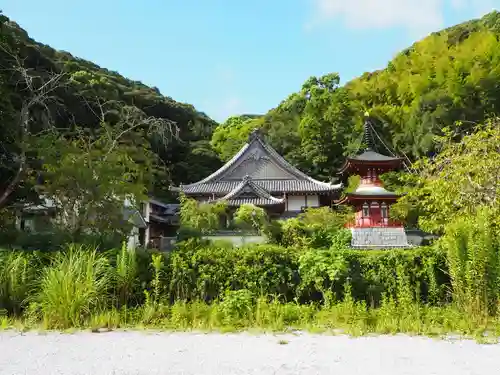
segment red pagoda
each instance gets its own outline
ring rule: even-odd
[[[353,193],[349,193],[337,204],[349,204],[355,208],[355,220],[348,225],[352,233],[351,246],[355,248],[400,248],[409,246],[406,234],[402,223],[389,219],[390,206],[397,201],[399,195],[384,188],[379,176],[387,172],[401,168],[403,162],[402,158],[383,155],[374,150],[373,134],[374,130],[367,113],[364,128],[363,142],[366,147],[360,154],[348,158],[338,173],[343,180],[352,175],[358,175],[362,178],[359,185]]]

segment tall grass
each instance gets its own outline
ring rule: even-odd
[[[37,277],[37,272],[35,256],[33,253],[8,251],[6,250],[0,250],[0,309],[4,309],[9,312],[15,315],[19,315],[24,307],[26,300],[30,293],[34,281]]]
[[[116,300],[117,307],[127,306],[133,294],[137,282],[138,272],[138,267],[135,249],[128,249],[125,243],[123,243],[120,252],[117,256],[115,271]]]
[[[79,327],[93,313],[106,308],[109,296],[107,291],[112,281],[112,275],[108,259],[103,255],[99,254],[95,249],[91,250],[80,246],[72,245],[63,252],[59,253],[55,256],[51,265],[43,270],[36,293],[31,300],[30,313],[40,317],[47,328],[58,328]]]
[[[446,235],[442,239],[442,245],[447,251],[447,257],[453,290],[453,298],[458,307],[471,316],[486,319],[489,315],[497,313],[500,291],[500,248],[499,235],[493,223],[495,218],[486,210],[480,210],[475,218],[461,217],[448,226]]]

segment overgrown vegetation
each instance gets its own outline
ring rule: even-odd
[[[365,75],[342,86],[337,73],[308,79],[300,90],[264,116],[233,117],[212,132],[216,124],[190,106],[179,104],[154,89],[33,41],[18,26],[0,14],[0,102],[1,126],[0,241],[10,248],[0,252],[0,327],[22,324],[27,327],[108,329],[141,325],[151,327],[188,329],[287,328],[340,329],[356,334],[368,332],[404,332],[427,334],[454,332],[478,336],[500,334],[500,136],[498,123],[500,92],[499,13],[494,12],[482,18],[432,35],[397,56],[384,70]],[[369,108],[383,145],[409,158],[407,176],[395,173],[382,176],[389,188],[409,193],[390,211],[407,222],[442,236],[429,247],[386,251],[355,251],[348,248],[351,233],[343,228],[353,213],[347,210],[325,208],[309,210],[293,219],[273,222],[262,209],[247,204],[232,213],[224,202],[201,204],[181,196],[181,229],[178,246],[168,254],[116,246],[131,227],[120,218],[125,199],[135,206],[148,193],[160,194],[162,185],[199,180],[221,165],[211,146],[224,161],[234,154],[254,127],[264,128],[272,145],[291,162],[315,178],[329,179],[348,153],[359,148],[360,116]],[[29,236],[11,231],[19,204],[37,203],[41,193],[55,203],[57,231]],[[236,247],[204,241],[201,237],[223,226],[264,234],[269,243]],[[356,176],[350,179],[349,190],[356,184]]]
[[[500,334],[498,322],[498,263],[486,265],[488,271],[483,273],[484,258],[499,253],[498,234],[487,232],[481,236],[488,243],[497,245],[483,250],[484,256],[468,265],[457,264],[455,244],[449,242],[456,234],[450,232],[450,238],[443,239],[439,246],[409,250],[367,251],[288,248],[272,245],[253,245],[237,248],[218,247],[195,240],[188,241],[168,255],[122,249],[102,253],[90,248],[71,246],[44,259],[31,252],[1,251],[0,256],[3,277],[0,286],[0,308],[6,310],[3,326],[22,324],[28,327],[114,329],[141,325],[169,329],[240,329],[257,328],[279,330],[296,328],[320,330],[339,329],[352,334],[406,332],[420,334],[443,334],[452,332],[467,335]],[[476,254],[479,242],[468,242],[463,249],[471,258]],[[142,259],[149,263],[148,267],[140,266]]]

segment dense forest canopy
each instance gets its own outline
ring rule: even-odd
[[[442,134],[442,129],[448,127],[464,136],[476,124],[499,115],[500,101],[500,13],[492,12],[481,19],[470,21],[430,35],[399,54],[382,70],[365,74],[341,86],[338,73],[308,78],[298,92],[292,94],[264,115],[247,114],[232,117],[220,125],[188,104],[179,103],[161,94],[158,89],[125,78],[117,73],[35,41],[17,24],[0,13],[0,103],[2,148],[0,157],[2,185],[12,177],[12,156],[17,147],[14,126],[26,91],[12,77],[16,62],[43,81],[51,74],[62,74],[61,85],[52,92],[54,98],[46,108],[33,108],[33,119],[42,123],[51,119],[60,129],[76,125],[90,129],[98,128],[102,112],[110,124],[116,123],[125,109],[131,109],[147,117],[163,119],[179,131],[165,144],[146,132],[143,136],[151,145],[165,173],[158,176],[152,189],[153,195],[160,195],[169,185],[196,181],[211,173],[239,149],[253,128],[262,128],[270,142],[285,158],[311,176],[326,180],[332,179],[346,155],[360,149],[363,114],[369,110],[380,138],[376,141],[382,153],[394,152],[413,161],[437,151],[433,136]]]

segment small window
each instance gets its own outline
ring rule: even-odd
[[[364,205],[363,203],[363,208],[362,213],[363,217],[369,217],[370,215],[370,209],[368,204],[366,202]]]
[[[386,203],[383,203],[381,206],[381,217],[383,218],[387,218],[388,216],[388,209]]]

